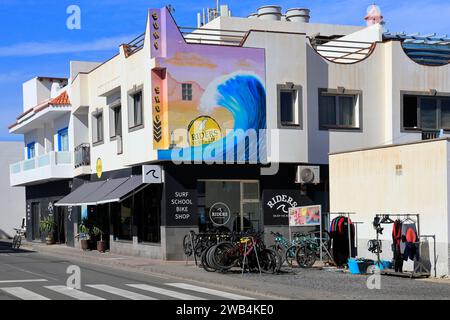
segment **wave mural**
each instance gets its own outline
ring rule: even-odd
[[[221,139],[208,144],[169,150],[158,150],[158,156],[159,160],[188,161],[201,160],[206,161],[261,162],[266,160],[266,139],[265,135],[266,123],[266,92],[262,80],[254,73],[243,71],[239,71],[215,79],[208,86],[200,99],[199,112],[205,115],[210,115],[219,108],[224,108],[229,112],[234,120],[233,130],[228,130],[223,134]]]

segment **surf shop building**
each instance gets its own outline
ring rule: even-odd
[[[23,177],[14,184],[27,186],[27,204],[39,207],[38,213],[30,218],[29,227],[34,240],[40,240],[36,222],[49,215],[48,208],[58,208],[65,216],[64,229],[68,238],[73,238],[84,219],[88,219],[102,230],[112,252],[166,259],[183,259],[181,240],[190,230],[203,231],[226,230],[234,231],[257,230],[270,236],[270,231],[286,232],[288,208],[321,203],[324,212],[328,211],[328,154],[333,140],[316,142],[317,137],[329,134],[327,127],[318,128],[319,118],[316,100],[320,88],[328,88],[328,84],[313,77],[308,73],[309,68],[324,68],[321,59],[309,45],[308,35],[320,33],[325,36],[344,35],[359,31],[362,27],[323,25],[259,19],[233,18],[224,10],[203,27],[188,29],[177,26],[170,12],[164,9],[149,9],[146,32],[129,43],[122,45],[118,54],[104,63],[72,62],[70,77],[59,91],[67,94],[64,108],[67,125],[67,155],[64,179],[51,170],[49,177],[31,177],[21,164],[11,171],[11,178]],[[349,122],[343,134],[351,135],[361,129]],[[36,123],[30,130],[45,130],[46,121]],[[341,90],[325,89],[328,96],[337,98]],[[349,90],[344,95],[358,98],[358,92]],[[43,157],[54,146],[40,149]],[[34,170],[41,170],[38,153]],[[79,241],[66,241],[68,245],[79,246]],[[58,180],[65,188],[54,188]],[[63,163],[56,161],[52,166],[59,168]],[[229,23],[229,28],[222,28],[221,23]],[[11,129],[26,120],[20,119]]]

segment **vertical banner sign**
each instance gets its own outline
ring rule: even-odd
[[[154,9],[150,10],[150,24],[151,46],[151,57],[157,57],[161,56],[160,51],[161,53],[161,46],[160,39],[161,35],[160,14],[160,10],[159,10]]]
[[[166,123],[165,117],[167,117],[166,110],[166,106],[163,89],[164,84],[164,80],[161,78],[165,75],[163,70],[152,70],[152,103],[153,125],[153,142],[155,150],[166,149],[168,148],[166,131],[163,129],[167,128]]]

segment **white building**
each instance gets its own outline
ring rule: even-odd
[[[167,259],[181,259],[181,239],[189,229],[205,230],[218,226],[234,230],[257,229],[266,231],[287,229],[286,207],[320,202],[325,212],[329,210],[328,154],[353,149],[415,141],[436,136],[439,130],[448,128],[446,110],[439,101],[434,108],[428,104],[426,97],[441,97],[450,92],[448,65],[442,65],[442,57],[427,44],[421,47],[406,36],[384,33],[381,23],[366,27],[309,23],[309,10],[289,9],[284,16],[278,6],[260,7],[258,14],[247,18],[231,17],[227,8],[199,29],[178,28],[168,9],[150,9],[145,34],[121,46],[117,55],[102,64],[72,62],[70,80],[36,79],[25,85],[24,113],[11,129],[11,133],[25,134],[26,154],[36,157],[12,166],[11,180],[13,185],[24,185],[31,191],[26,203],[30,209],[30,223],[55,210],[49,203],[57,203],[57,215],[65,217],[66,240],[69,244],[83,215],[95,219],[109,237],[111,250]],[[232,150],[218,147],[231,129],[267,129],[270,134],[253,145],[245,145],[245,138],[237,137],[236,143],[244,141],[244,152],[234,154],[232,164],[174,164],[172,160],[220,160]],[[319,166],[321,173],[317,184],[296,184],[298,165]],[[142,164],[154,164],[164,171],[161,184],[142,184]],[[274,175],[266,175],[260,168],[267,162],[278,168]],[[227,212],[227,218],[217,221],[210,217],[215,209]],[[207,156],[194,154],[208,144],[216,149]],[[287,200],[272,208],[266,204],[278,195]],[[443,49],[448,48],[444,38],[434,43]],[[255,154],[258,161],[247,161]],[[48,190],[40,195],[38,190]]]

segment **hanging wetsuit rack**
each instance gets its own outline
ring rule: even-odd
[[[352,212],[337,212],[333,213],[331,212],[329,213],[330,217],[330,221],[331,219],[331,215],[335,215],[339,217],[339,216],[346,217],[348,220],[348,229],[347,227],[348,235],[349,253],[349,257],[353,256],[352,255],[352,248],[351,233],[350,220],[351,222],[350,216],[352,215],[356,215],[356,213]],[[356,235],[357,235],[356,230],[355,231],[355,241],[356,248],[358,241]]]
[[[399,219],[403,218],[402,223],[409,220],[417,225],[417,241],[419,242],[414,243],[419,246],[419,261],[415,257],[414,262],[417,262],[417,266],[415,267],[413,272],[409,276],[410,278],[419,277],[428,277],[431,275],[430,271],[426,268],[421,260],[420,249],[420,214],[376,214],[374,221],[374,226],[376,230],[376,241],[379,242],[379,235],[382,234],[383,228],[381,228],[381,224],[393,224],[395,221],[390,218],[401,220]],[[400,272],[395,272],[385,269],[381,271],[381,274],[399,276],[408,276],[408,274]],[[380,250],[376,251],[377,259],[376,265],[381,266]],[[427,271],[426,273],[418,272],[418,269],[424,269]],[[436,268],[436,264],[434,267]]]

